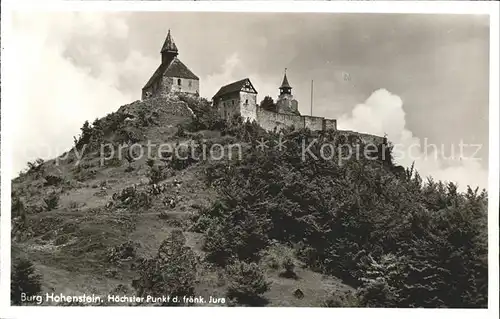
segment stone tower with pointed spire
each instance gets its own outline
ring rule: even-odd
[[[289,83],[287,78],[286,69],[285,70],[284,77],[281,86],[279,87],[280,93],[276,102],[276,111],[279,113],[300,115],[298,108],[298,102],[294,98],[291,92],[292,88]]]
[[[199,78],[185,65],[178,59],[178,49],[169,30],[161,50],[161,63],[142,90],[142,99],[165,95],[175,92],[181,92],[199,95]]]

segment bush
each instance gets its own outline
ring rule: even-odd
[[[295,268],[295,264],[292,258],[288,257],[286,257],[283,262],[282,265],[282,266],[284,269],[284,271],[279,275],[286,278],[290,278],[297,279],[298,277],[294,270]]]
[[[224,122],[221,118],[216,108],[212,106],[211,102],[203,98],[193,96],[186,94],[179,94],[179,99],[187,104],[189,108],[193,111],[193,116],[192,121],[190,125],[187,129],[193,132],[204,130],[208,130],[219,129],[224,126]],[[181,129],[179,129],[178,134],[184,134],[185,129],[184,127]]]
[[[146,162],[146,163],[148,167],[153,168],[155,163],[155,160],[151,158],[148,158]]]
[[[59,204],[59,201],[60,197],[58,193],[52,192],[45,198],[44,199],[45,206],[47,211],[50,211],[57,208]]]
[[[190,248],[185,246],[185,238],[180,230],[174,230],[166,240],[164,240],[159,249],[156,257],[145,261],[139,268],[139,278],[133,281],[133,286],[139,295],[144,297],[148,295],[156,296],[167,295],[171,297],[178,296],[181,302],[183,296],[194,296],[194,286],[196,278],[197,264],[196,256]],[[170,302],[163,302],[162,305],[176,305]]]
[[[45,163],[43,159],[39,158],[35,160],[35,161],[27,163],[28,169],[26,173],[31,175],[32,173],[37,178],[43,175],[44,173],[44,165]]]
[[[236,261],[227,267],[228,281],[228,286],[227,295],[229,299],[234,299],[239,303],[251,305],[260,305],[264,300],[261,295],[270,289],[270,283],[266,281],[263,270],[255,263],[248,263],[240,261]]]
[[[97,175],[97,171],[95,169],[89,168],[92,166],[84,164],[82,164],[77,166],[73,169],[74,177],[77,181],[82,182],[92,179]]]
[[[58,176],[50,175],[49,175],[45,177],[46,183],[45,181],[44,186],[56,186],[61,184],[64,180],[64,179]]]
[[[237,258],[244,261],[258,261],[260,257],[260,252],[268,246],[267,228],[267,224],[266,220],[262,220],[261,217],[246,210],[240,207],[229,214],[220,217],[210,224],[206,232],[206,238],[203,247],[207,252],[207,259],[222,266],[226,265],[229,260],[233,258]]]
[[[138,246],[138,244],[134,242],[130,241],[128,241],[119,245],[108,248],[106,256],[107,256],[107,260],[112,263],[116,263],[122,260],[130,259],[136,257],[136,250]]]
[[[322,306],[325,307],[360,307],[360,303],[358,299],[355,294],[349,293],[335,293],[335,294],[323,302]]]
[[[147,209],[151,207],[152,203],[151,196],[146,192],[140,191],[133,187],[127,187],[120,192],[113,194],[112,198],[115,200],[120,201],[118,207],[124,207],[132,209],[140,209],[142,208]]]
[[[154,166],[154,163],[150,168],[147,175],[148,176],[150,185],[154,185],[164,180],[168,177],[168,169],[167,171],[164,167],[158,166]]]
[[[280,276],[287,278],[297,278],[295,271],[295,266],[293,249],[289,247],[274,243],[263,255],[262,260],[262,264],[265,265],[271,269],[280,271]]]
[[[32,262],[23,258],[15,260],[12,264],[11,285],[11,303],[14,305],[22,305],[21,297],[21,293],[25,293],[27,297],[39,294],[41,291],[41,282],[42,278],[41,275],[37,274]]]
[[[387,307],[456,307],[467,308],[486,307],[488,294],[487,233],[487,192],[469,189],[461,194],[455,184],[430,181],[425,183],[413,168],[406,169],[404,178],[396,176],[389,155],[384,159],[372,160],[356,155],[340,163],[337,159],[320,160],[322,142],[332,143],[335,149],[347,143],[362,154],[366,146],[359,136],[332,131],[321,132],[281,130],[281,138],[287,141],[285,150],[278,152],[272,147],[262,150],[253,147],[246,149],[242,160],[214,163],[206,169],[207,184],[217,190],[220,209],[216,213],[200,215],[200,228],[205,228],[207,257],[219,263],[235,258],[246,261],[255,261],[259,251],[271,240],[287,245],[300,244],[297,255],[310,268],[339,277],[345,282],[359,289],[360,304]],[[303,143],[318,140],[310,149],[313,156],[301,157]],[[276,142],[280,135],[266,132],[266,140]]]
[[[104,163],[106,167],[120,167],[122,165],[122,161],[118,158],[116,157],[114,157],[110,159],[105,161]]]
[[[175,170],[183,170],[192,165],[193,164],[198,162],[195,151],[196,151],[190,143],[187,148],[181,148],[176,144],[177,152],[173,152],[173,153],[170,159],[170,167]]]

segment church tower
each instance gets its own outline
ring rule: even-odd
[[[145,85],[142,90],[142,99],[167,95],[176,92],[188,93],[198,95],[199,93],[199,79],[187,66],[182,63],[178,57],[178,50],[169,30],[161,50],[161,63]]]
[[[280,87],[279,86],[280,93],[277,100],[276,104],[277,108],[277,112],[280,113],[291,114],[289,113],[300,115],[298,108],[298,102],[294,98],[291,92],[292,88],[289,83],[287,77],[286,73],[287,69],[285,68],[284,78]]]
[[[292,88],[289,83],[287,77],[286,72],[286,68],[285,70],[284,77],[281,85],[279,89],[280,89],[280,94],[279,98],[283,97],[285,95],[291,95],[291,90]]]
[[[162,64],[166,64],[168,65],[178,54],[178,50],[176,45],[172,37],[169,28],[168,33],[162,48],[161,51],[161,56]]]

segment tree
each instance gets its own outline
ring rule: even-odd
[[[191,249],[184,244],[186,240],[181,230],[176,229],[172,231],[169,237],[163,241],[155,258],[147,260],[139,269],[140,277],[133,281],[133,286],[137,291],[140,296],[146,297],[147,295],[158,296],[169,296],[172,298],[176,296],[182,301],[182,296],[190,296],[194,295],[194,285],[196,277],[197,258]],[[162,303],[162,305],[173,305],[171,300]]]
[[[21,294],[26,294],[26,297],[32,296],[37,294],[41,292],[41,275],[37,274],[32,262],[23,258],[21,258],[14,261],[12,266],[11,285],[11,303],[14,305],[22,305]]]
[[[256,263],[248,263],[240,261],[236,261],[227,267],[229,281],[227,294],[230,299],[235,299],[240,303],[252,305],[258,305],[264,302],[262,294],[269,290],[270,286],[269,282],[267,282],[263,271]]]
[[[265,96],[263,100],[260,103],[260,107],[266,110],[273,111],[275,111],[276,107],[276,106],[272,97],[268,96]]]

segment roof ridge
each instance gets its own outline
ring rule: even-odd
[[[215,98],[222,95],[238,91],[240,91],[246,83],[248,81],[252,87],[255,92],[257,92],[255,88],[248,77],[243,79],[242,79],[228,84],[221,87],[213,97],[214,98]]]

